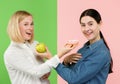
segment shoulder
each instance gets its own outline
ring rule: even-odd
[[[105,57],[110,56],[110,52],[108,48],[107,48],[105,44],[102,44],[98,46],[94,49],[96,52],[96,54],[100,54],[102,56],[100,57]]]
[[[94,56],[92,57],[99,61],[101,61],[105,63],[110,61],[111,56],[110,55],[110,51],[106,48],[103,47],[102,49],[102,46],[100,46],[95,50],[94,51],[92,56]]]
[[[12,43],[10,43],[10,44],[7,49],[6,49],[4,53],[5,55],[9,53],[13,53],[17,51],[18,47]]]
[[[20,51],[21,52],[19,48],[15,47],[10,45],[5,51],[4,54],[4,61],[8,61],[7,62],[15,58],[18,58],[18,60],[20,55],[21,57],[20,53],[21,55]]]
[[[106,63],[106,62],[110,61],[110,56],[111,58],[110,53],[110,52],[102,40],[101,40],[95,44],[93,44],[90,48],[90,54],[89,55],[90,59],[95,59],[96,61],[100,61],[101,59],[101,61]]]
[[[6,49],[4,53],[4,57],[15,57],[13,56],[18,57],[22,52],[23,54],[24,49],[23,51],[23,45],[16,43],[11,42],[7,49]]]

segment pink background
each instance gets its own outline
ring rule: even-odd
[[[105,38],[108,43],[108,44],[111,49],[111,53],[113,58],[114,64],[114,68],[113,66],[114,73],[110,74],[109,75],[108,79],[106,84],[120,84],[120,57],[119,59],[120,53],[120,46],[118,45],[120,42],[120,38],[117,36],[120,36],[120,31],[119,33],[120,27],[120,3],[119,5],[120,1],[118,0],[58,0],[57,5],[58,3],[58,50],[64,45],[67,40],[71,40],[75,39],[79,40],[79,47],[72,51],[74,52],[84,44],[86,40],[86,38],[82,35],[79,22],[79,17],[82,11],[86,9],[91,8],[97,9],[100,13],[102,18],[103,24],[101,30],[103,33]],[[68,84],[62,78],[58,76],[58,84]]]

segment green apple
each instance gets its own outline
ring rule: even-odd
[[[46,52],[46,48],[44,43],[38,43],[36,46],[36,51],[40,53],[42,53]]]

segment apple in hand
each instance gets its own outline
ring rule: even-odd
[[[40,53],[42,53],[46,52],[46,47],[44,43],[38,43],[36,46],[36,51]]]

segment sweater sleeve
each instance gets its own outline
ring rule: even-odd
[[[39,77],[40,78],[47,73],[50,72],[52,67],[48,66],[48,64],[46,62],[42,64],[38,64],[32,63],[32,59],[30,58],[25,58],[27,57],[22,54],[24,53],[19,53],[19,51],[17,52],[14,50],[15,51],[11,50],[10,52],[6,52],[4,56],[5,63],[8,69],[8,70],[12,71],[10,70],[15,71],[20,71],[24,73],[29,74],[33,76]]]
[[[56,68],[60,62],[60,61],[57,55],[55,55],[55,56],[51,58],[51,59],[46,61],[46,63],[47,63],[49,67]]]

